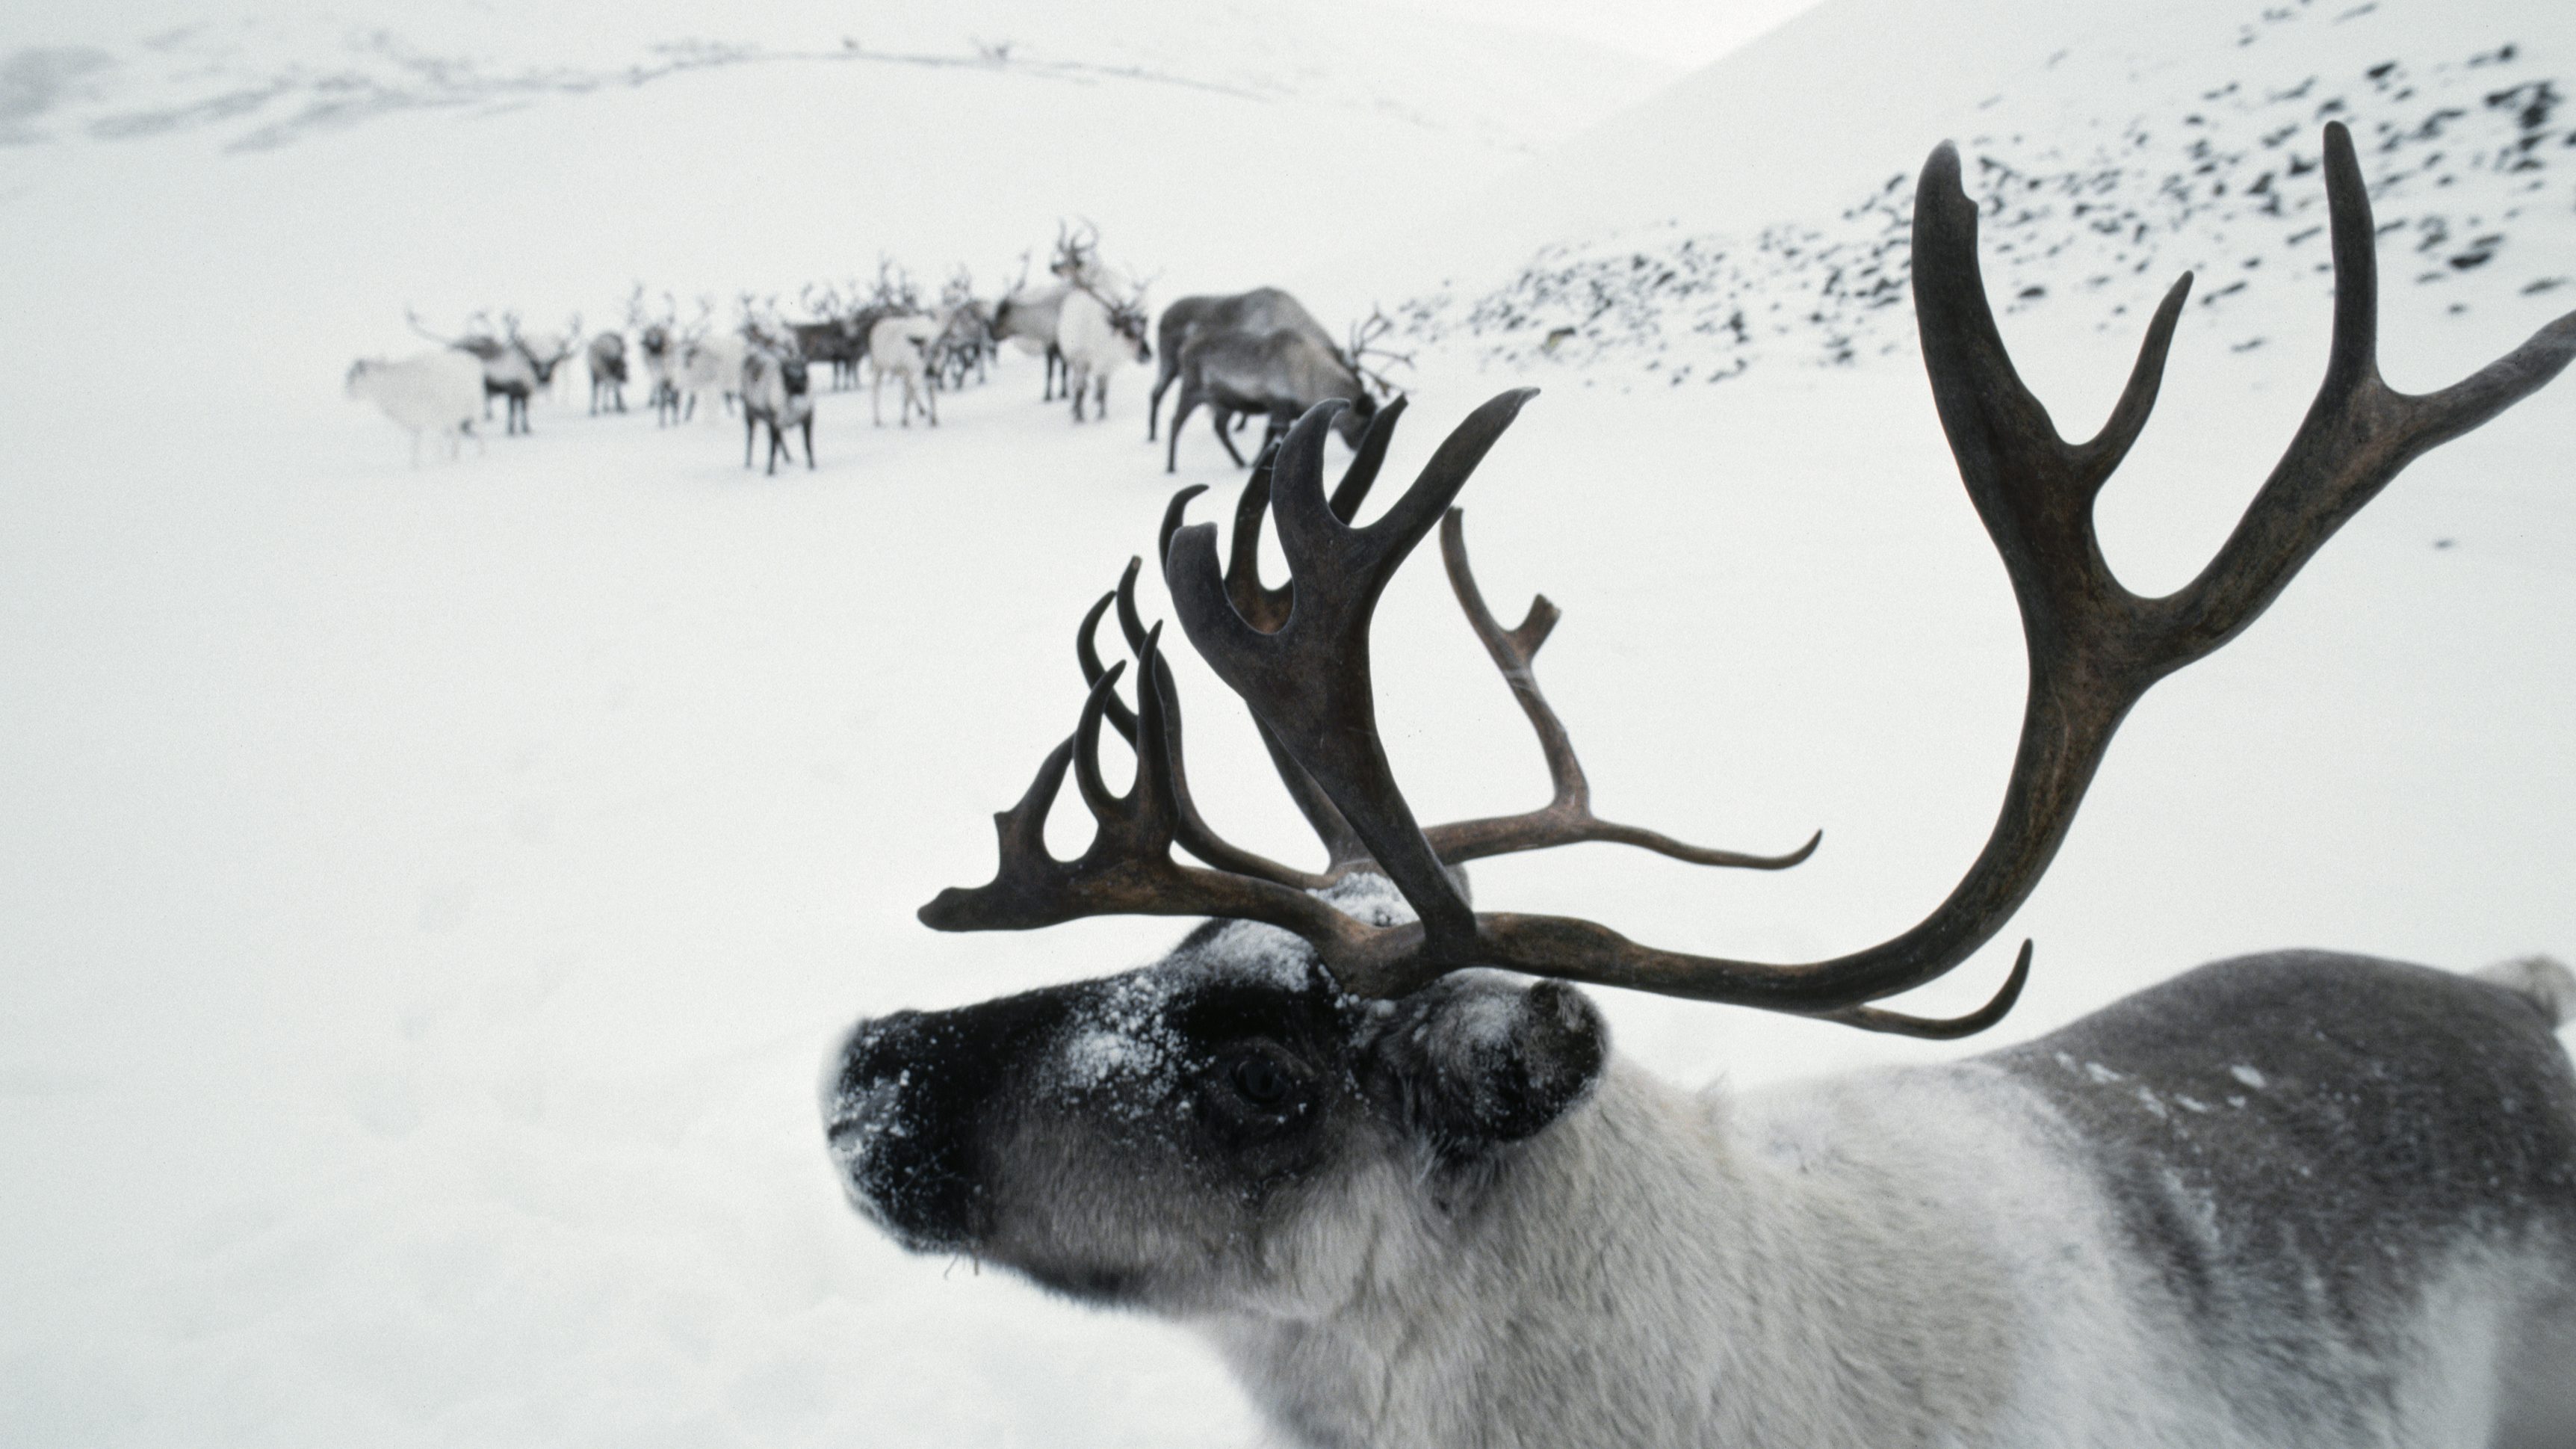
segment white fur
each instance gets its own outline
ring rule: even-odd
[[[1091,397],[1094,417],[1105,418],[1105,398],[1110,374],[1128,363],[1149,360],[1143,342],[1122,334],[1114,327],[1109,306],[1090,290],[1078,288],[1064,298],[1058,318],[1056,341],[1067,368],[1067,389],[1074,402],[1074,417],[1078,422],[1085,417],[1084,398]]]
[[[1413,1448],[1608,1445],[1632,1449],[1787,1446],[2189,1449],[2351,1449],[2331,1428],[2221,1397],[2124,1243],[2110,1206],[2065,1149],[2070,1131],[2030,1089],[1984,1065],[1885,1072],[1748,1096],[1685,1093],[1614,1062],[1593,1100],[1529,1143],[1522,1158],[1461,1218],[1427,1212],[1421,1185],[1385,1163],[1366,1169],[1380,1180],[1343,1184],[1339,1211],[1304,1213],[1268,1254],[1276,1273],[1262,1301],[1200,1322],[1290,1444]],[[2411,1357],[2389,1364],[2385,1449],[2484,1449],[2498,1372],[2488,1346],[2517,1318],[2521,1297],[2556,1270],[2506,1244],[2464,1251],[2421,1305]]]
[[[701,398],[721,399],[725,410],[730,411],[731,401],[739,392],[750,344],[742,337],[729,331],[681,344],[682,353],[673,382],[687,400],[692,417]],[[711,405],[708,409],[708,421],[713,422],[718,409]]]
[[[882,388],[889,375],[900,380],[903,389],[898,422],[905,427],[917,407],[934,427],[937,422],[935,404],[935,380],[928,362],[928,350],[944,326],[940,320],[920,313],[882,318],[872,328],[868,342],[868,356],[875,375],[871,395],[873,422],[882,426],[881,403]]]
[[[457,457],[464,437],[473,434],[473,425],[483,406],[485,366],[474,357],[454,349],[443,348],[396,361],[362,360],[352,365],[346,384],[349,397],[369,400],[412,437],[412,465],[419,464],[421,439],[425,432],[445,438],[450,459]]]

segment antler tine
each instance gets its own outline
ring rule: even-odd
[[[1097,687],[1108,672],[1096,650],[1096,627],[1118,598],[1115,591],[1102,595],[1087,612],[1077,632],[1077,655],[1087,686]],[[1104,711],[1111,725],[1133,747],[1137,742],[1137,716],[1112,691]]]
[[[1171,800],[1174,842],[1210,866],[1306,889],[1328,885],[1334,877],[1302,871],[1236,846],[1217,835],[1197,809],[1187,780],[1178,689],[1158,651],[1159,625],[1150,630],[1143,624],[1133,596],[1142,558],[1131,558],[1117,589],[1098,600],[1087,613],[1077,636],[1077,650],[1087,685],[1097,688],[1111,671],[1103,666],[1096,649],[1096,630],[1103,617],[1115,605],[1122,632],[1139,663],[1139,704],[1149,711],[1158,705],[1163,719],[1160,786]],[[1101,717],[1142,755],[1148,746],[1139,736],[1140,717],[1120,700],[1113,687],[1102,696]]]
[[[1265,443],[1238,503],[1224,580],[1226,594],[1238,613],[1263,634],[1276,632],[1289,618],[1293,589],[1267,588],[1260,583],[1258,554],[1262,518],[1269,506],[1278,442]],[[1279,778],[1328,851],[1327,877],[1335,877],[1369,860],[1368,850],[1323,790],[1283,747],[1275,732],[1256,713],[1255,724]],[[1173,539],[1188,500],[1206,489],[1196,484],[1176,495],[1165,519],[1159,542],[1168,567]],[[1343,491],[1350,491],[1350,479],[1346,477]],[[1365,478],[1356,492],[1367,491]]]
[[[1399,396],[1375,414],[1329,503],[1332,513],[1346,524],[1352,520],[1372,487],[1391,444],[1392,433],[1405,412],[1406,400]]]
[[[1589,841],[1630,845],[1698,865],[1774,870],[1795,866],[1810,856],[1821,840],[1821,830],[1800,847],[1784,855],[1758,855],[1691,845],[1651,830],[1602,820],[1591,811],[1588,782],[1564,725],[1541,693],[1533,672],[1534,657],[1562,615],[1544,595],[1536,596],[1521,626],[1505,631],[1488,607],[1473,576],[1463,538],[1463,509],[1452,507],[1442,520],[1440,542],[1448,577],[1462,609],[1537,734],[1554,791],[1549,805],[1519,815],[1477,819],[1429,827],[1425,832],[1440,859],[1454,866],[1475,859]]]
[[[2325,541],[2417,456],[2476,427],[2552,380],[2576,355],[2576,312],[2549,323],[2513,352],[2448,388],[2424,395],[2401,394],[2384,384],[2378,369],[2375,229],[2366,189],[2348,130],[2339,121],[2325,128],[2324,163],[2337,290],[2328,368],[2315,400],[2283,457],[2207,570],[2171,600],[2161,625],[2181,663],[2201,657],[2227,641],[2262,612]]]
[[[1262,921],[1301,935],[1329,954],[1345,954],[1366,929],[1304,890],[1247,875],[1185,867],[1172,860],[1173,821],[1166,779],[1149,763],[1162,756],[1164,723],[1159,690],[1144,690],[1138,776],[1124,796],[1109,793],[1099,775],[1096,752],[1105,699],[1125,667],[1122,661],[1092,687],[1078,732],[1051,750],[1021,801],[994,816],[1001,858],[995,880],[981,887],[945,889],[917,912],[924,924],[945,931],[1034,929],[1092,915],[1127,914],[1229,917]],[[1094,841],[1079,859],[1068,862],[1054,858],[1044,843],[1044,827],[1070,766],[1096,822]]]
[[[1215,869],[1258,878],[1307,891],[1330,885],[1337,875],[1304,872],[1234,845],[1215,834],[1196,807],[1186,777],[1179,698],[1171,670],[1158,651],[1160,625],[1156,625],[1139,649],[1142,672],[1138,685],[1140,702],[1148,711],[1159,713],[1163,746],[1156,763],[1160,788],[1169,799],[1174,817],[1174,839],[1184,849]]]
[[[1211,667],[1276,735],[1283,750],[1316,781],[1421,918],[1423,960],[1448,966],[1472,963],[1478,952],[1476,918],[1430,847],[1393,780],[1375,725],[1366,636],[1375,604],[1394,571],[1436,521],[1534,390],[1503,393],[1475,411],[1443,442],[1412,488],[1378,522],[1359,530],[1334,517],[1324,494],[1320,469],[1324,437],[1341,405],[1333,401],[1309,410],[1282,442],[1274,479],[1273,514],[1296,583],[1290,618],[1275,632],[1261,633],[1232,606],[1218,570],[1213,525],[1180,529],[1166,563],[1167,582],[1186,633]]]
[[[1275,440],[1263,446],[1237,504],[1225,577],[1226,594],[1236,610],[1254,629],[1273,634],[1287,623],[1294,593],[1290,587],[1267,588],[1259,582],[1259,551],[1263,518],[1270,507],[1279,445]]]

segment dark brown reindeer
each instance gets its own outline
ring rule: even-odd
[[[2576,313],[2452,388],[2401,395],[2379,379],[2373,225],[2349,135],[2332,125],[2323,146],[2337,296],[2327,376],[2286,452],[2203,574],[2160,599],[2124,589],[2099,550],[2092,503],[2147,421],[2190,278],[2165,295],[2109,422],[2089,441],[2065,442],[2006,354],[1976,264],[1977,213],[1946,145],[1923,168],[1913,225],[1916,316],[1942,428],[2017,595],[2030,666],[2020,743],[1993,832],[1954,890],[1917,925],[1877,945],[1812,964],[1763,963],[1651,947],[1587,919],[1477,910],[1457,873],[1466,861],[1586,840],[1615,840],[1706,864],[1780,868],[1804,858],[1705,850],[1593,816],[1581,766],[1530,669],[1559,614],[1544,597],[1506,630],[1469,573],[1456,495],[1532,394],[1511,391],[1473,411],[1376,522],[1353,526],[1403,406],[1383,408],[1329,498],[1321,459],[1339,404],[1309,411],[1247,490],[1224,563],[1214,525],[1181,526],[1192,488],[1165,515],[1160,562],[1183,632],[1250,710],[1285,783],[1326,847],[1320,871],[1270,861],[1216,836],[1190,792],[1175,681],[1125,579],[1076,636],[1089,690],[1077,726],[998,825],[1001,869],[989,885],[944,891],[919,913],[938,930],[1029,929],[1103,913],[1210,917],[1155,966],[962,1008],[861,1021],[831,1060],[822,1095],[827,1137],[853,1205],[914,1251],[971,1253],[1075,1298],[1165,1313],[1207,1334],[1286,1443],[1431,1446],[1948,1444],[1994,1446],[2568,1445],[2576,1423],[2576,1072],[2550,1029],[2576,1007],[2576,976],[2539,960],[2464,976],[2364,957],[2289,951],[2207,965],[2031,1042],[1965,1060],[1749,1093],[1685,1093],[1617,1060],[1579,983],[1618,986],[1919,1036],[1966,1036],[2009,1012],[2033,964],[2028,941],[1985,1007],[1936,1020],[1885,1003],[1955,969],[2008,922],[2053,858],[2121,718],[2152,685],[2240,634],[2330,536],[2408,463],[2545,385],[2576,355]],[[1375,722],[1368,630],[1386,582],[1435,525],[1457,599],[1536,731],[1556,790],[1538,811],[1423,827],[1396,786]],[[1043,828],[1069,771],[1097,829],[1081,857],[1054,857]],[[1133,708],[1091,638],[1113,607],[1133,658]],[[1133,742],[1134,782],[1114,793],[1099,761],[1104,724]],[[1256,573],[1265,511],[1291,570],[1277,589]]]
[[[1189,331],[1179,369],[1182,383],[1167,444],[1167,472],[1175,471],[1182,422],[1203,403],[1211,408],[1213,433],[1238,467],[1245,461],[1229,436],[1234,419],[1258,415],[1268,420],[1262,447],[1276,443],[1299,416],[1325,402],[1339,400],[1349,405],[1336,422],[1348,444],[1358,448],[1382,396],[1394,396],[1394,386],[1366,360],[1392,323],[1374,311],[1369,320],[1353,328],[1347,349],[1318,341],[1304,330],[1284,328],[1262,333],[1197,328]],[[1391,361],[1409,363],[1409,357],[1381,354]]]
[[[1265,287],[1238,294],[1206,294],[1181,297],[1165,308],[1155,324],[1160,363],[1149,406],[1149,441],[1157,440],[1159,406],[1165,394],[1180,375],[1182,356],[1194,333],[1237,333],[1258,335],[1280,330],[1302,333],[1329,351],[1337,342],[1309,310],[1283,289]]]

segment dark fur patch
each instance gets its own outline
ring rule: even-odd
[[[984,1229],[984,1126],[994,1103],[997,1064],[1006,1072],[1063,1020],[1069,993],[1060,989],[1028,993],[941,1013],[902,1012],[862,1024],[845,1051],[830,1132],[836,1143],[847,1133],[864,1133],[866,1147],[849,1165],[855,1187],[872,1215],[910,1249],[941,1252],[970,1244]]]
[[[1444,1156],[1468,1155],[1531,1136],[1552,1124],[1593,1089],[1608,1055],[1606,1025],[1581,992],[1556,980],[1529,985],[1471,973],[1445,977],[1395,1005],[1366,1052],[1365,1083],[1371,1095],[1392,1109],[1399,1121]]]
[[[2160,1271],[2176,1306],[2201,1333],[2295,1370],[2333,1347],[2385,1357],[2402,1346],[2381,1341],[2457,1248],[2543,1243],[2576,1248],[2576,1071],[2528,1000],[2481,981],[2400,963],[2321,952],[2283,952],[2209,964],[1990,1060],[2031,1084],[2063,1113],[2144,1259]]]

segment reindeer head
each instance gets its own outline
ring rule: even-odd
[[[1099,270],[1098,245],[1099,239],[1096,227],[1086,219],[1078,229],[1070,229],[1061,220],[1050,269],[1051,273],[1064,282],[1079,285],[1095,281]]]
[[[1326,848],[1320,872],[1278,863],[1225,841],[1200,814],[1188,784],[1178,690],[1133,595],[1139,560],[1075,636],[1089,690],[1077,725],[998,824],[1001,869],[988,885],[944,891],[919,912],[937,930],[1031,929],[1099,913],[1209,917],[1163,961],[1140,971],[939,1013],[904,1013],[859,1023],[826,1068],[822,1103],[831,1148],[855,1204],[913,1249],[975,1252],[1068,1293],[1178,1311],[1315,1312],[1413,1246],[1437,1254],[1444,1231],[1583,1113],[1608,1049],[1598,1016],[1570,983],[1592,983],[1812,1017],[1868,1030],[1947,1038],[1982,1031],[2010,1011],[2031,967],[2028,941],[1988,1004],[1957,1019],[1927,1019],[1879,1004],[1952,972],[2000,930],[2040,881],[2120,721],[2147,689],[2241,633],[2333,532],[2415,457],[2527,396],[2576,358],[2576,313],[2455,387],[2416,397],[2389,390],[2377,371],[2374,228],[2349,133],[2331,125],[2324,150],[2337,292],[2327,378],[2287,452],[2207,571],[2173,595],[2142,599],[2110,575],[2088,507],[2146,424],[2190,278],[2158,307],[2127,385],[2098,437],[2067,444],[2006,356],[1976,263],[1977,206],[1961,191],[1957,153],[1943,145],[1923,168],[1914,215],[1914,295],[1934,399],[1961,475],[2015,587],[2031,663],[2022,737],[1992,834],[1947,899],[1897,937],[1826,961],[1770,964],[1653,948],[1586,919],[1475,910],[1458,868],[1483,857],[1591,840],[1628,844],[1701,865],[1783,869],[1816,847],[1765,857],[1701,847],[1596,816],[1567,731],[1539,690],[1532,664],[1560,615],[1543,596],[1515,629],[1498,624],[1469,571],[1456,497],[1531,394],[1505,393],[1469,414],[1402,497],[1364,528],[1352,525],[1405,404],[1381,408],[1329,499],[1321,460],[1340,402],[1310,410],[1253,472],[1222,564],[1214,525],[1180,526],[1196,487],[1173,499],[1156,552],[1190,644],[1249,708],[1286,786]],[[1535,730],[1555,789],[1549,804],[1523,814],[1422,826],[1397,787],[1375,723],[1368,640],[1374,608],[1392,574],[1434,527],[1458,603]],[[1051,855],[1044,826],[1069,770],[1097,829],[1079,859]],[[1134,664],[1132,708],[1092,640],[1113,606]],[[1113,794],[1098,760],[1105,724],[1135,751],[1134,783]],[[1272,589],[1257,574],[1262,519],[1276,525],[1293,582]]]
[[[1133,347],[1135,360],[1139,363],[1151,362],[1152,358],[1150,342],[1150,321],[1143,288],[1138,286],[1126,299],[1113,301],[1103,298],[1108,311],[1109,326],[1118,336]]]
[[[1498,1155],[1581,1105],[1607,1060],[1604,1027],[1593,1007],[1569,987],[1466,972],[1396,1003],[1345,994],[1302,940],[1251,922],[1209,922],[1152,968],[938,1014],[906,1013],[860,1024],[824,1082],[824,1116],[852,1203],[914,1251],[971,1252],[1072,1296],[1181,1314],[1258,1304],[1275,1313],[1315,1312],[1348,1297],[1372,1242],[1435,1215],[1425,1198],[1465,1194]],[[1410,919],[1409,907],[1381,876],[1357,872],[1323,894],[1333,907],[1390,927]]]

